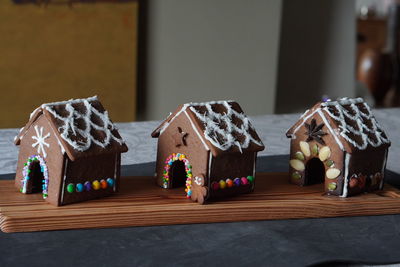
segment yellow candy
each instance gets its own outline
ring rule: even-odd
[[[224,189],[226,186],[226,182],[224,180],[220,180],[219,183],[221,189]]]
[[[96,180],[92,182],[92,186],[94,190],[99,190],[101,186],[100,182],[97,180]]]

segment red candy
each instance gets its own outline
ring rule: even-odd
[[[213,190],[218,190],[219,188],[219,183],[217,182],[213,182],[212,185],[211,184]]]

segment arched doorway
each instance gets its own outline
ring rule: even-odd
[[[33,156],[29,157],[24,167],[22,172],[23,176],[21,183],[21,193],[42,193],[44,198],[48,198],[48,189],[49,179],[47,167],[45,162],[43,158],[37,154]]]
[[[180,153],[174,153],[167,157],[165,162],[166,164],[164,168],[163,179],[163,188],[169,188],[186,187],[185,191],[188,198],[191,196],[191,189],[192,171],[192,167],[189,162],[189,161],[185,155]]]
[[[313,158],[307,161],[305,168],[305,180],[304,185],[310,185],[323,183],[325,179],[325,167],[322,161],[318,158]]]

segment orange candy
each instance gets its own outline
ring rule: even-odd
[[[102,189],[106,189],[108,185],[107,186],[107,182],[105,180],[101,180],[100,183]]]
[[[231,179],[227,179],[226,182],[226,184],[228,188],[233,187],[234,184],[232,180]]]

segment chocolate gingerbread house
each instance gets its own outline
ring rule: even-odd
[[[250,192],[254,187],[257,152],[263,150],[264,146],[251,123],[242,110],[238,103],[231,101],[218,101],[202,103],[190,103],[182,105],[173,113],[152,133],[152,137],[158,138],[158,147],[156,167],[157,184],[164,188],[185,187],[187,197],[202,204],[207,199],[230,196],[236,194]]]
[[[20,146],[15,182],[15,186],[23,193],[42,193],[44,199],[51,204],[58,206],[106,196],[118,190],[119,181],[121,153],[129,150],[97,97],[91,98],[44,104],[39,107],[31,114],[29,122],[20,131],[15,140],[15,144]]]
[[[290,161],[290,182],[299,185],[307,185],[319,183],[324,183],[325,191],[329,194],[345,197],[354,195],[359,193],[382,189],[384,181],[386,163],[390,141],[373,115],[369,106],[360,98],[353,99],[343,98],[336,101],[319,102],[304,113],[297,122],[286,133],[287,137],[291,138]]]

